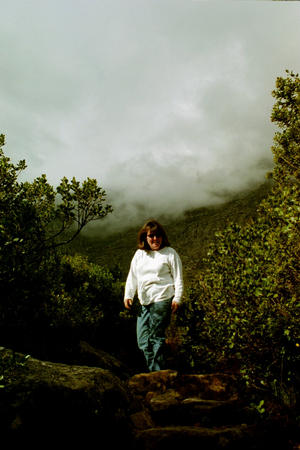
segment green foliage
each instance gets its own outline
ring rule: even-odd
[[[5,389],[8,385],[11,379],[14,378],[14,374],[17,368],[25,366],[28,359],[31,355],[26,355],[18,354],[10,350],[2,349],[1,347],[0,352],[0,389]]]
[[[122,286],[113,276],[109,270],[95,264],[89,263],[87,258],[83,256],[78,255],[74,256],[63,256],[61,262],[59,273],[60,277],[58,289],[53,290],[51,299],[47,307],[47,312],[51,320],[51,326],[55,328],[67,330],[82,339],[87,339],[91,342],[101,342],[101,338],[110,341],[115,340],[114,336],[117,332],[119,325],[119,313],[123,309],[122,294]]]
[[[4,255],[1,251],[1,267],[9,254],[17,256],[28,255],[28,247],[30,247],[31,259],[38,258],[46,252],[71,241],[89,222],[103,218],[113,209],[110,205],[105,204],[106,195],[104,190],[98,186],[96,180],[88,178],[81,184],[74,178],[69,182],[67,178],[63,178],[56,190],[48,183],[45,175],[38,177],[32,183],[26,182],[20,184],[17,180],[19,173],[26,168],[25,161],[21,161],[16,165],[12,164],[9,158],[5,157],[2,147],[4,146],[4,135],[0,135],[0,211],[1,249],[8,250]]]
[[[276,89],[271,93],[276,100],[270,119],[277,124],[281,131],[276,132],[274,138],[274,145],[272,149],[274,155],[275,167],[273,173],[274,178],[280,183],[285,183],[290,178],[300,181],[300,176],[299,172],[300,162],[299,142],[300,138],[300,80],[298,74],[296,75],[292,72],[287,71],[287,78],[278,77],[276,83]]]
[[[260,205],[257,218],[242,226],[232,223],[225,230],[218,233],[207,254],[205,265],[198,278],[188,292],[180,323],[184,328],[184,339],[183,350],[189,359],[190,367],[197,370],[228,369],[238,368],[244,376],[247,383],[271,390],[285,402],[292,401],[294,389],[299,390],[300,338],[299,330],[300,316],[299,285],[299,217],[300,121],[300,81],[298,76],[288,72],[286,78],[278,78],[274,95],[277,100],[273,109],[272,118],[281,128],[281,132],[276,133],[273,148],[275,165],[273,173],[274,186],[270,194]]]
[[[74,178],[70,182],[64,177],[56,190],[48,183],[45,174],[30,182],[18,182],[18,175],[27,167],[24,160],[15,165],[5,156],[2,148],[5,142],[4,135],[0,135],[0,282],[2,291],[0,306],[0,329],[7,340],[14,338],[18,342],[37,328],[42,332],[49,324],[50,305],[54,295],[65,296],[79,303],[79,298],[74,289],[65,289],[64,278],[66,271],[65,262],[61,263],[61,257],[58,248],[74,239],[89,222],[103,218],[113,209],[105,203],[105,191],[97,185],[97,181],[89,178],[81,184]],[[89,267],[86,272],[92,271],[100,284],[101,275],[103,284],[101,300],[112,292],[111,285],[108,287],[109,274],[95,275],[96,269]],[[81,296],[87,296],[86,303],[91,299],[91,292],[81,286],[78,292]],[[95,290],[99,295],[99,286]],[[80,318],[78,313],[76,320]]]
[[[68,224],[76,222],[77,230],[64,244],[70,242],[89,222],[103,218],[110,212],[112,211],[112,206],[104,204],[106,195],[104,190],[98,186],[96,180],[88,178],[81,184],[73,177],[71,181],[64,177],[57,189],[57,193],[61,196],[61,202],[56,209],[57,217],[63,225],[59,233],[65,230]]]

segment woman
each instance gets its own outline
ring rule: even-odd
[[[171,247],[163,227],[155,220],[149,220],[140,230],[138,234],[138,249],[132,259],[125,287],[124,305],[127,309],[131,308],[136,291],[142,308],[137,320],[137,337],[138,347],[143,351],[149,371],[157,371],[165,368],[164,352],[165,336],[165,331],[170,322],[171,316],[171,311],[177,311],[183,294],[183,287],[182,266],[180,258],[176,251]]]

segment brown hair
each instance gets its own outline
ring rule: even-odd
[[[143,226],[139,231],[138,234],[138,248],[146,251],[150,250],[149,243],[148,245],[147,239],[147,235],[148,231],[162,237],[161,249],[162,248],[168,246],[170,246],[170,244],[165,231],[163,227],[160,223],[153,219],[149,219]]]

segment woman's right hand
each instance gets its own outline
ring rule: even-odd
[[[133,301],[132,299],[124,299],[124,304],[126,309],[131,309],[131,308]]]

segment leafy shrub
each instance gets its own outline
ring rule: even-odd
[[[282,131],[275,135],[273,148],[275,165],[272,176],[274,184],[271,194],[260,204],[258,218],[243,226],[232,224],[216,235],[216,239],[211,245],[205,260],[205,267],[188,291],[180,321],[184,337],[182,350],[188,357],[190,367],[196,370],[237,369],[241,371],[248,383],[271,390],[285,402],[292,402],[299,388],[300,344],[299,324],[300,320],[299,283],[299,232],[300,200],[299,196],[300,158],[300,81],[298,76],[288,72],[286,79],[279,77],[273,94],[277,101],[273,109],[272,120],[278,123]]]
[[[73,256],[63,256],[61,260],[60,271],[60,279],[57,285],[57,289],[53,291],[47,310],[52,326],[56,329],[64,330],[66,334],[71,333],[79,339],[87,339],[91,342],[97,343],[100,347],[110,347],[117,337],[120,324],[119,313],[123,309],[121,284],[115,279],[109,270],[95,264],[89,263],[87,257],[77,255]]]

